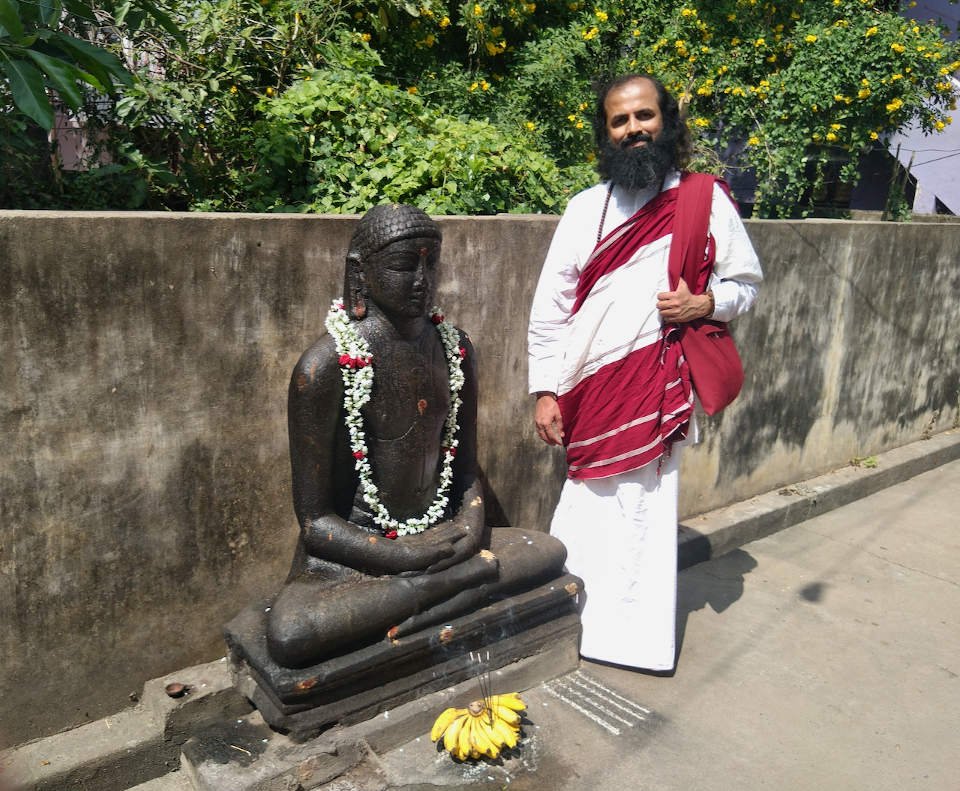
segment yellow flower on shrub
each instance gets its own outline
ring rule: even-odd
[[[872,130],[869,134],[870,139],[875,141],[876,140],[877,140],[879,136],[877,132]]]
[[[694,121],[695,126],[702,128],[709,126],[709,120],[705,118],[701,117],[696,117]]]
[[[812,34],[806,35],[804,40],[808,43],[815,43],[818,39],[817,35]]]
[[[898,53],[902,53],[906,50],[905,46],[897,42],[895,42],[890,45],[892,50]]]
[[[935,124],[935,128],[937,131],[941,131],[945,128],[946,124],[942,121],[938,120]]]
[[[599,9],[595,9],[595,15],[597,19],[601,22],[605,22],[608,20],[608,16],[607,12]]]
[[[903,102],[900,98],[896,98],[889,102],[886,106],[887,111],[891,113],[895,112],[903,106]]]
[[[826,140],[829,142],[834,142],[838,139],[837,135],[833,132],[831,131],[826,134]]]
[[[864,34],[867,38],[871,37],[875,35],[879,32],[879,28],[876,26],[872,26],[867,29]]]
[[[582,31],[582,36],[584,40],[590,40],[594,38],[599,32],[598,28],[595,25],[588,30],[586,29]]]
[[[868,98],[871,94],[871,90],[868,88],[861,88],[858,92],[858,98],[862,100]]]
[[[536,124],[530,121],[526,122],[525,126],[528,131],[534,131],[536,128]]]
[[[748,144],[752,146],[760,145],[760,141],[759,137],[755,136],[751,136],[748,140]]]

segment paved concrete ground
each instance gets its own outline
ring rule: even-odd
[[[501,764],[456,765],[423,737],[382,757],[392,788],[499,788],[553,791],[729,791],[778,790],[958,791],[960,781],[960,461],[955,461],[682,572],[680,579],[682,647],[675,677],[654,677],[585,661],[577,673],[527,692],[530,722],[523,751]]]
[[[346,774],[321,788],[325,791],[399,791],[517,789],[521,791],[656,791],[853,790],[920,789],[960,791],[960,588],[960,439],[951,432],[884,454],[869,468],[848,468],[697,518],[680,539],[692,555],[727,552],[680,574],[681,654],[675,677],[655,677],[586,661],[573,673],[524,692],[530,715],[522,748],[502,762],[457,765],[422,736],[380,756],[371,755]],[[131,772],[130,761],[163,760],[153,742],[166,744],[168,730],[185,718],[233,717],[223,705],[203,706],[203,696],[176,704],[161,693],[165,679],[155,679],[145,687],[144,700],[160,700],[160,711],[137,709],[19,748],[0,762],[21,763],[44,789],[87,789],[126,788],[149,772]],[[470,683],[415,701],[355,728],[372,744],[399,744],[396,734],[426,733],[435,711],[479,696]],[[194,687],[229,697],[230,683],[220,662],[183,670],[198,674]],[[184,791],[195,786],[183,769],[137,786],[138,791]],[[131,748],[136,723],[145,734],[137,751]],[[111,736],[100,747],[91,733]]]

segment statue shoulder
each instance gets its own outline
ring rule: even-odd
[[[337,353],[333,339],[329,334],[324,334],[305,350],[296,364],[291,377],[290,394],[315,395],[324,391],[340,391],[342,384]]]
[[[474,347],[470,335],[460,327],[454,326],[458,334],[460,347],[466,354],[463,356],[467,359],[472,360],[474,352]]]

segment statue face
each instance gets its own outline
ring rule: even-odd
[[[384,313],[408,317],[425,316],[433,306],[436,288],[436,277],[440,256],[440,240],[434,237],[398,239],[371,255],[362,265],[369,297]]]

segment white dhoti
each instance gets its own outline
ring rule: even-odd
[[[551,534],[562,540],[568,550],[567,570],[583,579],[586,591],[581,600],[582,640],[580,654],[586,658],[657,671],[668,671],[674,669],[676,650],[677,515],[680,446],[675,445],[670,455],[635,470],[604,478],[566,481],[551,525]]]

